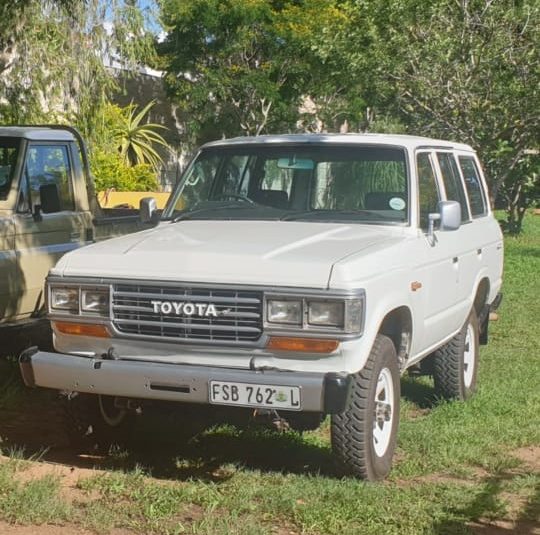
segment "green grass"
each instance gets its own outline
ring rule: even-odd
[[[472,534],[467,524],[474,520],[512,518],[517,524],[538,521],[540,497],[540,472],[520,463],[514,454],[517,448],[540,444],[540,368],[538,343],[540,307],[540,216],[527,216],[522,237],[506,237],[504,300],[499,313],[500,319],[490,325],[490,345],[482,347],[478,394],[466,403],[434,403],[432,381],[426,378],[403,378],[402,417],[396,466],[386,483],[368,484],[334,475],[327,422],[315,433],[279,435],[262,431],[243,432],[226,426],[210,430],[192,442],[173,445],[159,437],[171,428],[158,423],[141,438],[146,444],[137,451],[118,452],[107,460],[111,468],[103,474],[78,481],[78,492],[85,498],[68,503],[62,498],[59,480],[49,476],[22,485],[16,475],[22,471],[20,450],[0,466],[0,517],[9,522],[32,524],[65,522],[105,533],[115,527],[131,529],[134,533],[261,534]],[[0,406],[31,395],[21,391],[12,378],[8,380],[8,401],[0,398]]]
[[[65,521],[71,517],[71,507],[60,497],[60,488],[58,480],[50,475],[30,481],[22,482],[17,480],[17,473],[25,469],[17,454],[15,457],[0,465],[0,517],[9,522],[33,524],[51,523]]]

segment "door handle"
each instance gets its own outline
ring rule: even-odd
[[[459,260],[458,257],[453,257],[453,264],[457,264]]]

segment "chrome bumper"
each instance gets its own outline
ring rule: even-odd
[[[331,413],[342,412],[348,400],[350,390],[351,378],[348,374],[333,373],[321,374],[271,370],[252,370],[160,363],[129,360],[108,360],[41,351],[31,348],[22,353],[19,359],[20,368],[26,387],[44,387],[53,389],[140,399],[149,399],[207,404],[209,400],[209,382],[214,380],[300,387],[302,411]]]

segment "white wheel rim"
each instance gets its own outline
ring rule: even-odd
[[[116,427],[122,423],[126,414],[126,411],[122,409],[118,409],[113,406],[113,414],[109,414],[108,408],[104,402],[104,398],[100,394],[99,399],[99,406],[101,415],[106,424],[111,427]],[[111,400],[113,404],[114,404],[114,400]]]
[[[466,388],[470,387],[472,383],[474,373],[475,361],[475,352],[476,354],[474,331],[473,327],[469,324],[467,328],[465,340],[464,345],[463,364],[463,368],[464,384]]]
[[[375,403],[373,427],[373,445],[375,453],[378,457],[382,457],[386,452],[390,443],[394,416],[394,390],[391,371],[387,368],[383,368],[379,374],[375,391]]]

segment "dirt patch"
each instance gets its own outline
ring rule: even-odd
[[[47,462],[32,462],[28,461],[15,475],[16,480],[22,483],[34,480],[38,480],[48,476],[51,476],[58,479],[60,486],[60,494],[63,499],[69,503],[78,502],[82,502],[86,503],[99,498],[99,493],[95,492],[83,492],[78,487],[79,481],[88,478],[93,477],[104,472],[100,470],[86,468],[82,468]],[[0,456],[0,462],[7,461],[6,457]]]
[[[540,472],[540,446],[526,446],[513,451],[512,455],[518,459],[528,468],[535,472]]]
[[[52,525],[48,524],[36,525],[31,525],[27,526],[23,525],[14,525],[3,522],[0,521],[0,533],[3,535],[95,535],[94,532],[83,529],[79,527],[67,525]],[[108,532],[109,535],[133,535],[135,532],[123,529],[113,529]]]
[[[540,505],[536,496],[529,500],[524,496],[507,492],[501,492],[499,498],[505,502],[507,510],[506,518],[497,520],[484,519],[468,524],[474,535],[540,535]],[[540,446],[527,446],[515,450],[510,453],[522,463],[519,468],[508,471],[509,474],[540,473]]]
[[[474,535],[540,535],[540,528],[538,523],[528,521],[524,522],[501,521],[476,522],[468,524],[468,526]]]

